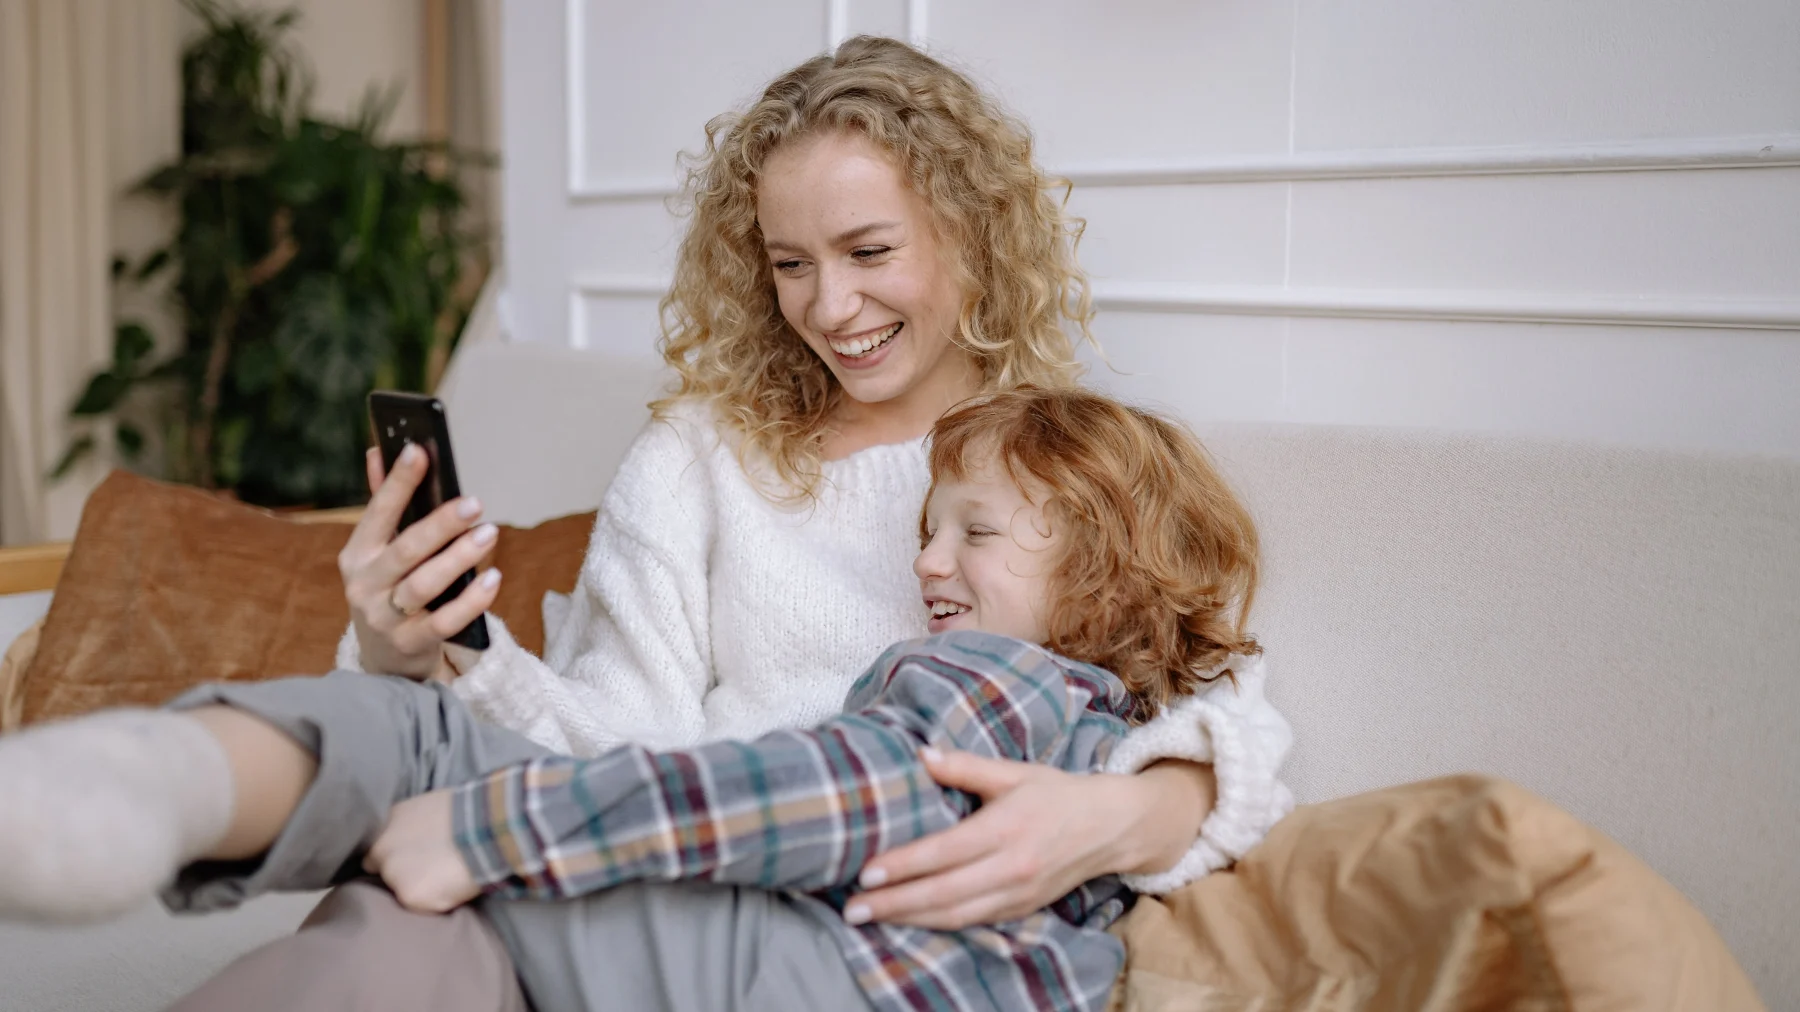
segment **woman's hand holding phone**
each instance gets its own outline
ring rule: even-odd
[[[339,567],[365,671],[446,680],[454,675],[445,658],[445,641],[491,607],[500,586],[500,572],[492,569],[469,585],[458,597],[433,612],[424,607],[490,552],[498,532],[492,524],[478,524],[481,504],[470,496],[449,501],[395,536],[402,514],[429,468],[425,452],[413,445],[401,454],[391,475],[384,475],[380,450],[370,449],[366,460],[372,498],[339,556]]]

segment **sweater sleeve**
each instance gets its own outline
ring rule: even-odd
[[[1212,765],[1217,783],[1217,801],[1193,847],[1172,868],[1153,874],[1122,876],[1126,884],[1135,891],[1155,894],[1168,893],[1213,871],[1228,867],[1256,844],[1294,807],[1291,792],[1276,776],[1292,744],[1292,729],[1264,696],[1265,670],[1262,657],[1233,656],[1227,665],[1237,679],[1219,678],[1193,695],[1174,702],[1152,721],[1133,729],[1112,752],[1105,767],[1108,773],[1133,774],[1162,759],[1182,759]]]
[[[539,659],[518,645],[501,620],[489,613],[491,645],[451,686],[479,718],[517,732],[559,754],[591,757],[628,741],[663,748],[697,743],[705,729],[702,701],[712,681],[707,561],[714,533],[714,496],[705,459],[715,435],[702,423],[678,417],[651,421],[628,452],[604,498],[570,602],[570,612]],[[353,631],[340,645],[339,667],[356,669],[356,643]]]

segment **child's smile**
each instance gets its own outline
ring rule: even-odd
[[[1042,643],[1047,637],[1045,617],[1049,578],[1054,561],[1054,539],[1042,507],[1032,502],[998,467],[989,465],[956,481],[939,481],[926,507],[927,537],[914,566],[930,616],[926,627],[931,635],[955,629],[977,630]]]

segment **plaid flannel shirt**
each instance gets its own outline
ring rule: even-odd
[[[456,842],[483,889],[516,897],[570,898],[630,880],[697,879],[806,894],[800,904],[834,931],[854,976],[876,1009],[1103,1009],[1123,961],[1123,946],[1104,930],[1123,913],[1131,896],[1114,876],[1093,880],[1025,919],[949,932],[885,924],[846,925],[841,916],[852,883],[873,856],[954,824],[977,809],[978,797],[934,783],[917,755],[923,745],[1057,766],[1073,772],[1095,772],[1124,733],[1134,702],[1116,676],[1021,641],[982,633],[958,632],[897,644],[857,680],[846,703],[847,712],[810,731],[777,731],[750,742],[727,741],[663,752],[628,745],[588,760],[552,756],[507,768],[459,788],[454,803]]]

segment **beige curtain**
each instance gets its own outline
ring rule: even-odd
[[[87,493],[106,470],[95,460],[58,483],[45,478],[72,436],[66,414],[91,371],[110,357],[114,297],[109,267],[115,254],[141,252],[172,225],[166,213],[123,198],[125,188],[156,164],[176,155],[179,143],[179,54],[182,26],[180,6],[168,0],[0,0],[0,544],[69,538]],[[155,316],[155,293],[136,293],[132,316]]]

